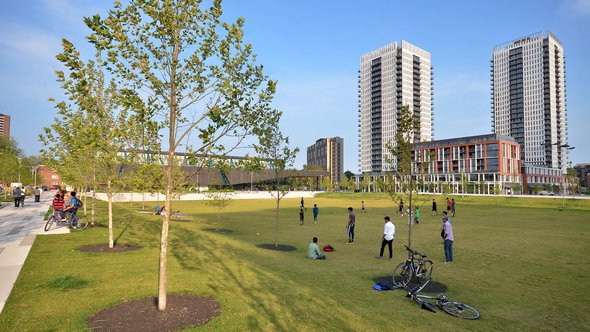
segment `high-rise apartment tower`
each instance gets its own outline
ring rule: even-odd
[[[560,169],[565,173],[568,155],[566,108],[565,79],[565,63],[562,43],[550,32],[544,33],[540,32],[494,47],[491,63],[492,106],[492,131],[498,134],[512,136],[521,146],[523,165]]]
[[[10,136],[10,116],[8,115],[0,114],[0,136],[3,136],[9,138]]]
[[[359,83],[359,126],[360,172],[380,173],[391,169],[395,165],[395,160],[391,163],[386,162],[393,159],[386,146],[390,142],[395,144],[395,134],[402,106],[407,105],[416,118],[420,118],[420,129],[415,133],[414,141],[430,141],[433,137],[432,71],[430,53],[402,40],[399,44],[395,42],[362,56],[360,60]]]
[[[339,185],[341,184],[344,172],[343,161],[343,154],[344,148],[343,143],[343,139],[339,137],[335,137],[331,138],[322,138],[317,140],[315,144],[307,148],[307,166],[317,166],[329,172],[332,182]]]

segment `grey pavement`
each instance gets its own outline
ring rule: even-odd
[[[44,216],[50,206],[54,193],[52,192],[44,192],[41,198],[41,202],[34,203],[34,196],[27,196],[24,207],[15,207],[12,202],[8,204],[4,203],[0,209],[0,313],[1,313],[16,280],[31,248],[38,234],[57,234],[70,232],[66,227],[53,229],[48,232],[44,231]]]

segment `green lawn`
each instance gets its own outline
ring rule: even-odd
[[[433,279],[447,285],[449,297],[471,304],[481,311],[482,317],[479,321],[465,321],[441,313],[433,314],[423,310],[400,291],[377,292],[372,289],[374,278],[390,275],[395,264],[406,258],[402,245],[407,242],[407,219],[398,216],[392,202],[383,195],[339,194],[306,199],[306,224],[299,227],[298,214],[299,199],[282,200],[279,243],[297,246],[297,251],[279,252],[257,248],[258,244],[273,243],[275,234],[273,200],[232,201],[222,214],[221,227],[234,231],[227,235],[202,230],[214,227],[217,219],[216,210],[202,202],[175,202],[175,208],[193,216],[190,222],[172,222],[170,230],[168,293],[184,293],[214,296],[222,306],[222,315],[199,329],[226,331],[255,330],[271,331],[502,330],[589,330],[590,319],[585,309],[590,303],[590,269],[587,256],[590,251],[590,201],[566,201],[566,210],[560,211],[561,199],[480,198],[453,196],[457,202],[457,217],[452,219],[455,236],[453,265],[445,265],[440,233],[440,218],[430,215],[430,206],[424,206],[421,215],[422,223],[413,229],[413,247],[428,254],[435,263]],[[137,213],[138,205],[116,205],[115,233],[120,243],[141,245],[144,249],[123,253],[82,253],[75,250],[84,244],[107,243],[107,228],[100,227],[66,235],[38,236],[0,318],[0,331],[43,330],[84,330],[89,317],[103,308],[128,300],[156,295],[160,228],[161,217]],[[384,215],[390,215],[397,228],[393,261],[374,259],[380,246]],[[305,258],[308,243],[313,236],[318,236],[320,245],[329,243],[337,249],[325,261],[312,261]],[[360,210],[360,199],[365,201],[368,213],[358,213],[355,245],[346,245],[347,206]],[[311,208],[315,202],[320,208],[319,224],[313,224]],[[100,224],[104,225],[106,207],[102,202],[99,206]],[[438,197],[439,210],[444,200]]]

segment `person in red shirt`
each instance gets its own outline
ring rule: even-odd
[[[56,210],[61,219],[64,219],[65,215],[64,208],[64,201],[59,192],[55,195],[55,196],[52,202],[52,206],[55,212]]]

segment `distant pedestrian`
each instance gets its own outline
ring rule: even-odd
[[[434,215],[438,214],[437,208],[437,204],[435,199],[433,199],[432,202],[432,215]]]
[[[447,265],[453,261],[453,252],[452,247],[454,240],[453,230],[448,217],[443,215],[442,219],[443,225],[441,232],[441,236],[444,242],[445,262]]]
[[[395,227],[393,223],[390,221],[390,217],[385,215],[384,219],[385,223],[384,227],[383,238],[382,242],[379,256],[375,257],[378,259],[382,259],[384,251],[385,246],[387,245],[389,250],[389,260],[391,260],[393,256],[393,250],[392,245],[394,238],[395,231]]]
[[[348,244],[353,244],[354,240],[355,221],[356,217],[353,211],[353,207],[348,207],[348,212],[349,216],[347,226],[346,225],[348,236]]]
[[[304,199],[305,198],[301,197],[300,206],[300,208],[307,210],[304,205]]]
[[[19,207],[20,205],[21,195],[22,195],[20,187],[15,186],[12,191],[12,196],[14,200],[14,203],[15,207]]]
[[[24,208],[24,203],[26,195],[26,192],[24,187],[21,187],[21,193],[20,202],[20,206]]]
[[[361,211],[365,213],[367,212],[365,208],[365,204],[363,200],[361,203],[361,209],[362,209]]]
[[[446,218],[447,219],[450,224],[451,222],[451,221],[450,217],[449,217],[447,212],[445,211],[443,211],[442,214],[442,216]]]
[[[451,204],[451,212],[453,217],[455,217],[455,201],[456,200],[452,199]]]
[[[403,200],[400,199],[399,206],[399,213],[402,217],[404,214],[404,209],[403,211],[404,205]]]
[[[300,225],[303,225],[304,223],[304,212],[302,208],[301,208],[299,213]]]
[[[35,201],[36,202],[40,202],[41,190],[40,191],[39,187],[36,187],[34,191]]]
[[[317,204],[314,204],[313,210],[314,222],[315,223],[317,224],[317,220],[319,212],[319,207],[318,209]]]
[[[308,247],[308,258],[313,259],[326,259],[326,258],[325,254],[322,254],[317,244],[318,239],[316,238],[318,237],[314,237]]]
[[[449,198],[447,196],[447,212],[449,212],[451,208],[451,202]]]
[[[419,222],[419,210],[417,206],[415,209],[415,216],[414,221],[417,225]]]

